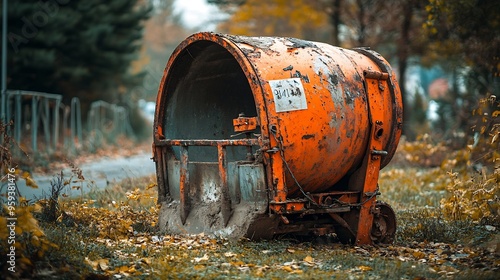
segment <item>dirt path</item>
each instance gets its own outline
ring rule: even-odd
[[[142,177],[151,175],[155,173],[155,168],[154,163],[151,159],[151,152],[143,152],[138,154],[128,156],[108,157],[103,157],[78,165],[85,179],[83,183],[83,190],[86,191],[90,190],[89,184],[95,185],[98,188],[103,188],[114,182],[118,182],[124,179]],[[21,194],[28,199],[39,198],[44,196],[50,192],[51,183],[60,172],[61,168],[43,175],[32,174],[32,177],[38,186],[38,188],[34,189],[26,186],[25,180],[19,179],[17,183]],[[66,167],[62,169],[66,180],[73,176],[72,179],[78,179],[73,174],[70,167]],[[65,193],[71,196],[81,194],[80,190],[69,190]],[[72,185],[82,185],[82,183],[76,183]]]

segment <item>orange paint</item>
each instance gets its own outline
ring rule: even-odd
[[[167,140],[180,135],[188,134],[191,130],[168,127],[175,124],[175,117],[182,113],[167,112],[167,108],[176,108],[166,100],[178,100],[189,94],[190,84],[181,82],[184,76],[194,80],[193,92],[198,92],[208,100],[219,93],[217,89],[210,93],[199,87],[215,88],[223,85],[212,81],[223,78],[230,86],[236,73],[213,73],[196,64],[199,60],[216,70],[219,64],[237,65],[235,72],[242,72],[241,87],[248,88],[255,105],[256,115],[236,115],[231,118],[233,132],[247,133],[258,128],[257,138],[266,175],[266,181],[269,192],[269,212],[283,214],[305,211],[308,205],[305,193],[310,195],[335,192],[350,192],[344,199],[353,200],[352,192],[359,192],[360,220],[350,224],[357,232],[357,243],[370,243],[370,231],[373,220],[371,209],[375,206],[377,186],[379,169],[387,165],[395,152],[402,130],[402,104],[400,90],[391,67],[380,55],[367,49],[344,49],[321,43],[290,38],[244,37],[204,32],[192,35],[179,45],[168,61],[158,94],[154,125],[155,129],[155,146],[173,145]],[[226,177],[226,160],[219,159],[220,175]],[[188,184],[188,174],[181,173],[181,188]],[[194,124],[199,123],[196,118],[191,119],[186,113],[185,119]],[[212,110],[199,113],[210,119]],[[232,95],[228,93],[220,103],[228,102]],[[207,128],[207,134],[199,133],[200,137],[212,137]],[[204,130],[203,126],[189,128],[193,130]],[[176,92],[179,86],[183,87],[182,91]],[[219,134],[229,133],[222,129]],[[197,95],[193,93],[191,98],[196,99]],[[181,196],[183,202],[189,198]]]

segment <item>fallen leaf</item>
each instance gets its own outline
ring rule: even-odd
[[[209,259],[208,255],[206,254],[202,257],[196,258],[195,257],[193,261],[198,263],[199,262],[204,261],[208,261]]]
[[[424,253],[420,251],[414,251],[413,254],[414,257],[418,259],[424,259],[425,257],[425,253]]]
[[[314,259],[310,256],[309,255],[305,257],[303,261],[310,264],[314,264]]]
[[[196,270],[200,270],[205,269],[205,265],[201,264],[198,264],[194,266],[195,271]]]
[[[109,260],[107,259],[100,259],[102,260],[98,260],[99,268],[103,271],[107,271],[109,269],[108,262],[109,264]]]
[[[367,266],[358,266],[357,268],[362,271],[364,272],[367,271],[371,271],[372,269],[371,267]]]
[[[142,262],[148,265],[152,264],[151,263],[151,258],[142,258],[141,261]]]

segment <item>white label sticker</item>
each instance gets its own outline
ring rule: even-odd
[[[270,80],[269,83],[274,97],[276,112],[283,112],[307,109],[307,103],[303,86],[300,78],[289,78],[291,79],[275,80]]]

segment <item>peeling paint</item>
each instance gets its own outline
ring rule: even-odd
[[[330,80],[335,86],[337,86],[339,81],[338,80],[338,76],[335,74],[331,74],[330,76],[329,74]]]
[[[310,82],[309,78],[307,74],[306,75],[302,75],[300,71],[296,70],[294,74],[291,75],[291,78],[299,78],[305,82],[306,83],[310,83]]]
[[[185,154],[182,164],[184,172],[171,179],[161,169],[157,170],[159,183],[167,181],[174,200],[184,197],[184,208],[172,213],[182,218],[178,224],[183,224],[188,212],[180,210],[191,210],[188,221],[197,219],[205,209],[195,203],[201,201],[209,212],[203,222],[214,222],[205,229],[230,235],[242,235],[241,228],[256,227],[256,234],[263,234],[264,228],[272,235],[279,222],[270,215],[293,219],[303,210],[314,211],[319,209],[304,199],[303,191],[317,197],[330,192],[355,191],[372,192],[377,186],[377,177],[360,169],[370,157],[366,154],[374,140],[380,146],[392,145],[388,158],[392,157],[400,134],[402,103],[397,81],[392,79],[392,71],[383,58],[368,49],[346,50],[325,44],[290,38],[250,37],[201,32],[191,36],[177,48],[167,66],[159,93],[155,127],[164,129],[166,138],[159,139],[157,134],[154,139],[155,161],[165,163],[163,169],[172,170],[171,161],[166,161],[163,157],[176,157],[180,148]],[[234,174],[226,170],[225,164],[235,164],[235,157],[225,157],[226,151],[220,146],[229,144],[241,147],[227,147],[227,154],[234,148],[248,148],[259,149],[262,158],[259,162],[265,175],[255,175],[263,180],[262,189],[257,190],[252,182],[242,179],[247,186],[245,190],[252,194],[265,190],[262,201],[268,224],[262,227],[261,221],[233,209],[225,212],[224,207],[249,203],[240,193],[238,202],[227,200],[223,189],[231,186],[230,195],[232,200],[235,196]],[[242,97],[253,99],[256,111],[251,114],[261,126],[257,136],[239,135],[243,139],[227,140],[235,126],[228,125],[241,111],[235,106]],[[195,139],[214,138],[204,143],[217,146],[218,152],[211,179],[197,180],[205,175],[188,170],[195,165],[198,147],[190,148],[187,158],[187,146],[205,144]],[[375,200],[359,207],[361,214],[349,222],[356,231],[361,231],[364,242],[369,243],[372,213],[365,211],[371,209]],[[384,126],[384,134],[376,140],[371,139],[372,108],[376,111]],[[382,83],[366,76],[366,70],[388,73],[390,80]],[[173,127],[183,127],[185,119],[194,121],[179,133],[168,132]],[[359,193],[349,196],[347,203],[359,203],[363,196]],[[179,118],[180,114],[185,118],[164,124],[166,118]],[[366,170],[378,172],[380,166],[372,165]],[[223,223],[229,215],[233,215],[229,224]],[[204,105],[208,108],[205,114],[199,114]],[[198,110],[188,111],[195,102]],[[360,180],[349,176],[353,173],[360,176]],[[177,154],[165,154],[173,148]],[[177,135],[188,140],[175,140]],[[177,106],[177,114],[169,113]],[[249,108],[242,105],[246,114]],[[299,191],[298,184],[302,186],[303,192]],[[280,230],[287,227],[280,223]],[[246,215],[248,219],[237,219]]]
[[[312,42],[294,38],[287,38],[288,43],[285,43],[286,46],[292,48],[317,48],[316,44],[315,44]]]
[[[349,90],[345,90],[344,92],[345,94],[345,98],[346,102],[348,105],[352,105],[353,103],[353,96]]]

